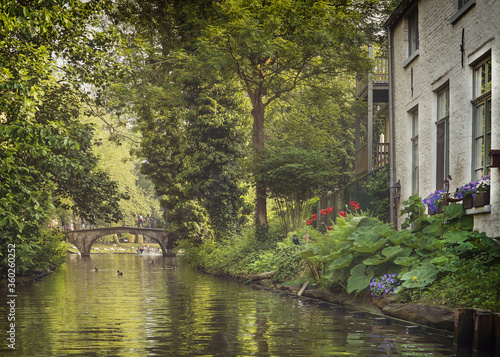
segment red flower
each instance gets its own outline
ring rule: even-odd
[[[356,203],[354,207],[356,210],[360,209],[360,207],[359,203]]]
[[[327,213],[328,212],[324,209],[321,209],[320,211],[321,215],[326,215]]]
[[[317,214],[312,214],[311,217],[312,220],[316,221],[317,219]]]
[[[326,229],[331,230],[333,229],[333,226],[327,226],[329,227]]]
[[[312,225],[313,221],[314,220],[306,220],[306,225]]]
[[[356,207],[354,206],[358,203],[355,201],[350,201],[349,203],[351,207]]]
[[[340,216],[345,217],[346,217],[346,212],[344,211],[340,211],[339,214]]]
[[[334,208],[333,207],[330,207],[326,208],[326,210],[327,214],[331,214],[334,210]]]

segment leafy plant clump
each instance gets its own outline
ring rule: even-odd
[[[460,260],[458,266],[458,270],[451,274],[449,274],[439,281],[434,284],[427,290],[421,291],[414,296],[414,301],[428,303],[443,305],[456,308],[476,308],[487,309],[495,311],[500,311],[500,260],[498,256],[495,258],[485,252],[483,252],[472,258],[465,258]]]
[[[407,230],[395,231],[391,225],[380,222],[376,219],[359,215],[348,214],[345,218],[340,217],[336,220],[341,227],[349,227],[349,233],[341,248],[328,253],[324,251],[320,252],[314,244],[300,255],[310,268],[310,276],[322,287],[331,288],[338,284],[345,289],[347,293],[359,293],[370,287],[374,277],[396,274],[399,280],[394,291],[392,285],[390,291],[397,293],[407,290],[410,294],[426,289],[446,275],[457,271],[462,258],[476,254],[482,251],[491,250],[492,242],[485,234],[471,230],[473,226],[472,217],[463,215],[463,206],[453,203],[447,207],[446,219],[441,215],[430,217],[423,213],[423,204],[417,196],[406,202],[407,206],[403,212],[411,214],[405,223],[413,229]],[[328,233],[334,235],[338,234],[339,227],[335,226],[334,231]],[[378,293],[386,292],[380,288]]]

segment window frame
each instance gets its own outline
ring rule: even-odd
[[[447,85],[436,92],[436,130],[436,189],[439,190],[445,188],[445,180],[449,173],[449,151],[450,147],[449,142],[449,122],[450,98],[449,85]]]
[[[464,1],[458,0],[457,1],[457,11],[452,17],[449,22],[453,25],[463,16],[467,13],[469,9],[476,5],[476,0],[461,0]]]
[[[406,17],[407,17],[408,53],[408,57],[412,57],[419,52],[419,37],[418,10],[418,6],[414,6],[408,13]]]
[[[484,58],[472,66],[473,76],[473,98],[471,102],[473,106],[472,131],[472,149],[471,172],[472,179],[477,180],[491,171],[488,167],[490,163],[489,152],[491,148],[491,87],[492,73],[491,68],[492,64],[492,60],[490,55]]]

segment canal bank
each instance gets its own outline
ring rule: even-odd
[[[381,317],[394,318],[417,324],[423,327],[428,327],[440,330],[445,334],[454,330],[454,319],[455,313],[454,309],[443,307],[438,307],[426,304],[398,303],[397,296],[389,296],[382,298],[376,298],[365,295],[359,295],[355,296],[339,293],[332,293],[316,289],[309,284],[299,285],[276,284],[272,279],[262,279],[254,280],[248,277],[242,276],[235,276],[215,274],[219,278],[232,280],[259,289],[279,292],[303,299],[310,299],[318,303],[322,302],[331,304],[331,308],[345,307],[364,311]],[[213,275],[205,271],[198,269],[204,273]]]

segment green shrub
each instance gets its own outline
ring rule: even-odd
[[[24,242],[21,244],[16,244],[16,271],[18,274],[32,271],[49,269],[51,267],[56,267],[61,265],[66,260],[66,249],[63,240],[64,236],[61,232],[57,231],[42,230],[40,236],[36,241]]]
[[[300,275],[301,269],[301,259],[300,255],[304,248],[303,246],[299,245],[295,245],[289,242],[290,241],[286,241],[278,244],[276,250],[277,270],[274,279],[279,282],[284,282],[296,279]]]
[[[415,301],[436,304],[446,305],[450,307],[463,307],[488,309],[496,311],[500,311],[500,262],[496,259],[492,259],[486,252],[482,252],[472,259],[462,259],[457,263],[458,269],[454,273],[449,274],[442,279],[431,286],[428,290],[422,291],[413,297]]]

